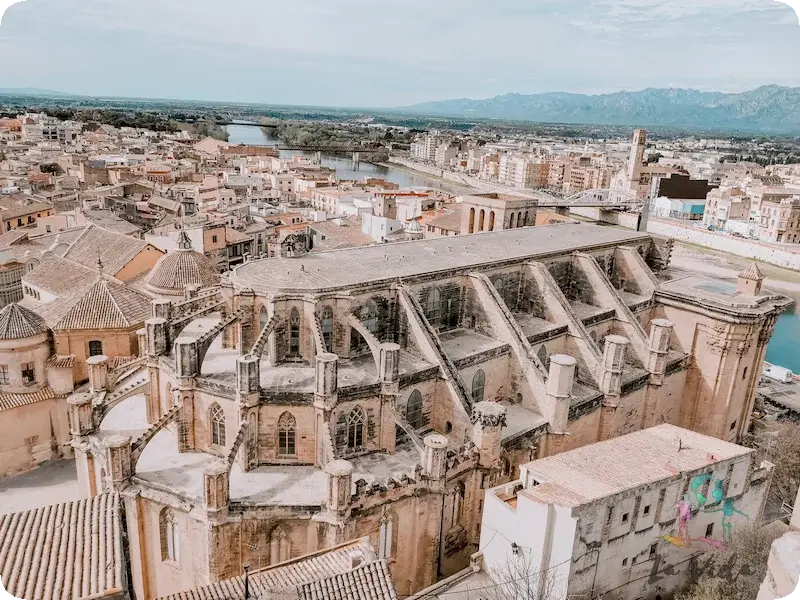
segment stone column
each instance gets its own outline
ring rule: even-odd
[[[479,458],[479,465],[484,468],[493,468],[499,464],[501,451],[501,432],[506,423],[506,408],[498,403],[484,401],[474,405],[471,416],[472,428],[472,441],[477,447],[480,453]]]
[[[338,359],[337,355],[330,353],[324,353],[316,355],[315,394],[315,404],[327,410],[332,410],[336,405],[338,397]]]
[[[171,301],[166,299],[154,299],[152,302],[152,318],[162,318],[169,321],[171,317],[172,307]]]
[[[614,335],[610,335],[605,338],[605,344],[600,373],[601,389],[606,396],[619,396],[621,392],[621,386],[622,374],[625,363],[625,353],[629,340],[622,336]]]
[[[259,358],[250,354],[236,358],[237,371],[237,387],[241,397],[248,397],[252,394],[258,395],[260,391],[260,377]]]
[[[199,367],[198,360],[199,356],[197,343],[193,341],[176,341],[174,346],[175,366],[175,374],[180,378],[191,378],[196,377],[199,373]]]
[[[193,451],[196,447],[194,421],[194,395],[193,380],[189,378],[179,380],[179,390],[181,406],[177,422],[179,452]]]
[[[550,356],[550,366],[547,383],[547,391],[548,403],[551,407],[551,414],[547,415],[552,433],[557,434],[563,434],[567,433],[571,393],[573,388],[576,366],[576,360],[571,356],[560,354]]]
[[[67,398],[67,402],[70,412],[70,431],[73,436],[78,437],[86,436],[94,433],[95,429],[92,402],[93,398],[91,394],[87,393],[79,393],[71,395]]]
[[[221,516],[227,511],[229,503],[229,481],[228,464],[220,460],[216,460],[206,464],[203,468],[204,490],[204,502],[207,512],[214,513],[217,518]]]
[[[400,391],[399,374],[400,346],[393,343],[382,343],[379,347],[379,379],[381,383],[381,401],[386,410],[382,410],[380,429],[380,444],[383,449],[391,454],[396,452],[396,439],[395,404]]]
[[[151,356],[159,356],[165,354],[168,348],[167,320],[162,317],[148,319],[145,323],[147,342],[147,354]]]
[[[160,369],[158,363],[158,358],[154,356],[148,356],[147,361],[147,367],[149,375],[148,390],[146,397],[146,412],[147,422],[152,425],[158,421],[162,413],[161,409],[160,396],[161,392],[160,385]]]
[[[184,288],[184,299],[189,300],[198,296],[198,294],[200,287],[198,284],[187,284]]]
[[[235,300],[237,300],[238,308],[243,310],[244,314],[239,321],[238,349],[240,354],[246,354],[251,350],[260,331],[258,331],[258,322],[255,315],[255,293],[251,290],[242,290]]]
[[[422,474],[427,478],[435,481],[444,480],[446,473],[446,455],[449,441],[446,436],[439,434],[430,434],[424,438],[425,451],[424,456],[424,461],[422,467]]]
[[[352,477],[353,467],[350,462],[342,460],[336,460],[327,464],[324,469],[327,477],[327,500],[326,504],[329,511],[343,520],[350,507],[352,495]]]
[[[650,383],[657,385],[662,386],[666,369],[666,362],[669,351],[669,345],[673,328],[673,324],[669,321],[665,319],[654,319],[651,324],[646,368],[650,374]]]
[[[93,393],[108,390],[108,357],[104,355],[90,356],[86,362],[89,370],[90,388]]]
[[[124,436],[115,436],[106,440],[107,462],[107,476],[112,491],[120,491],[128,485],[132,473],[131,446],[131,441],[130,437]]]
[[[138,356],[142,357],[146,356],[147,352],[147,331],[145,327],[136,331],[138,347]]]

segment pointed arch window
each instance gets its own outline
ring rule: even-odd
[[[262,331],[269,321],[269,318],[267,308],[264,306],[262,306],[259,313],[259,331]]]
[[[333,352],[334,315],[332,308],[327,307],[322,311],[321,322],[321,327],[323,340],[326,352]]]
[[[443,320],[443,310],[442,295],[439,288],[435,287],[429,290],[429,291],[426,303],[426,316],[431,326],[436,327],[440,326]]]
[[[212,445],[222,446],[226,446],[226,438],[225,417],[224,412],[219,404],[213,403],[209,412],[209,419],[211,431],[211,441]]]
[[[423,408],[423,399],[421,393],[416,389],[409,398],[406,409],[406,419],[410,426],[415,429],[419,429],[424,425]]]
[[[546,366],[548,356],[546,346],[542,345],[537,352],[537,356],[541,362],[542,364]]]
[[[289,560],[291,553],[291,549],[288,536],[282,527],[276,526],[272,531],[269,539],[270,557],[270,565],[274,565]]]
[[[281,415],[278,421],[278,452],[279,456],[296,456],[296,418],[291,414],[287,412]]]
[[[298,309],[292,309],[290,316],[289,354],[293,356],[298,356],[300,353],[300,317]]]
[[[478,370],[475,374],[472,381],[472,398],[474,403],[481,402],[484,400],[485,386],[485,372],[482,370]]]
[[[378,314],[377,305],[374,300],[369,299],[360,310],[360,319],[367,330],[374,334],[375,334],[378,328]]]
[[[391,513],[386,513],[381,520],[379,532],[378,557],[380,559],[387,559],[391,558],[392,554],[394,535],[394,515]]]
[[[160,514],[161,551],[163,561],[180,561],[180,556],[179,532],[177,521],[172,510],[168,508],[163,508]]]
[[[453,501],[452,524],[454,526],[458,525],[462,520],[465,497],[465,487],[462,482],[458,482],[455,487]]]
[[[364,447],[364,428],[366,420],[365,414],[362,408],[357,406],[349,413],[347,421],[347,448],[353,450]]]

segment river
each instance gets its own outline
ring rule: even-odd
[[[354,170],[351,158],[344,155],[335,155],[322,153],[322,165],[328,167],[336,169],[337,177],[346,180],[361,180],[365,177],[380,178],[397,184],[404,188],[417,187],[425,187],[439,189],[456,194],[463,193],[466,189],[455,184],[397,167],[390,167],[368,163],[360,163],[358,170]],[[229,137],[229,142],[233,144],[239,144],[273,146],[279,145],[279,140],[267,134],[265,130],[259,127],[233,124],[226,127]],[[281,151],[281,157],[288,157],[298,155],[314,156],[314,152],[290,151]]]

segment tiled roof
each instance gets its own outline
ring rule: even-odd
[[[297,587],[300,600],[397,600],[397,595],[386,560],[380,560],[375,562],[366,563],[348,572],[340,574],[324,579],[306,583]]]
[[[114,232],[126,235],[137,234],[142,230],[139,227],[119,217],[109,210],[101,209],[88,209],[83,211],[84,217],[93,224],[97,225]]]
[[[65,356],[53,355],[46,362],[47,366],[54,368],[72,368],[74,364],[76,359],[75,355],[69,355]]]
[[[749,267],[748,267],[739,273],[738,277],[744,279],[749,280],[753,280],[758,281],[763,280],[764,277],[759,268],[756,262],[752,262]]]
[[[160,258],[158,262],[146,279],[147,283],[151,288],[182,291],[186,285],[195,284],[204,287],[215,285],[219,280],[219,276],[210,259],[202,254],[189,249],[179,249]]]
[[[88,329],[115,329],[128,328],[141,325],[151,314],[151,301],[149,297],[112,279],[100,277],[52,328],[61,330]]]
[[[4,307],[0,312],[0,339],[5,340],[19,339],[32,337],[47,332],[48,328],[46,323],[43,318],[31,310],[13,303]]]
[[[29,196],[24,194],[12,194],[14,195],[0,197],[0,218],[7,219],[20,217],[47,210],[53,210],[52,204],[34,200]]]
[[[376,556],[367,536],[338,546],[301,557],[253,572],[249,575],[249,588],[253,596],[269,598],[272,593],[289,591],[296,593],[303,583],[327,579],[351,570],[351,553],[360,552],[366,562],[374,561]],[[228,600],[244,597],[244,578],[240,576],[194,589],[181,592],[163,598],[160,600]]]
[[[57,395],[50,387],[47,386],[31,393],[0,393],[0,411],[7,410],[36,403],[41,401],[64,396]]]
[[[443,229],[449,231],[460,231],[462,216],[461,206],[450,206],[444,209],[444,213],[428,221],[427,225]]]
[[[115,275],[149,244],[143,240],[138,239],[93,225],[88,225],[84,232],[74,243],[63,257],[88,267],[93,268],[96,264],[99,256],[101,256],[107,273]]]
[[[70,600],[122,593],[124,583],[121,526],[118,494],[102,494],[92,498],[0,516],[0,577],[5,588],[11,595],[28,600]]]

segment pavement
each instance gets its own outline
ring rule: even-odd
[[[50,462],[31,471],[8,478],[0,479],[0,515],[37,508],[49,505],[73,501],[80,498],[77,479],[77,474],[74,459]]]

